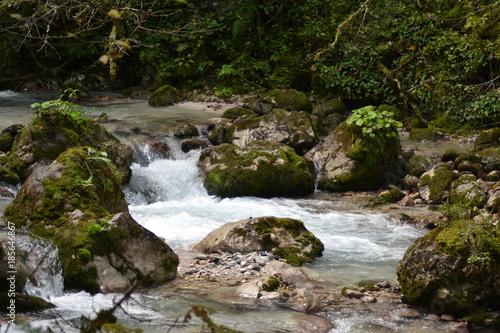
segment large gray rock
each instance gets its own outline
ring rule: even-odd
[[[397,273],[402,292],[410,304],[428,308],[431,312],[440,313],[450,313],[459,316],[464,316],[474,311],[477,307],[486,305],[494,310],[499,308],[498,300],[500,296],[500,271],[498,261],[500,254],[498,247],[500,240],[494,226],[488,220],[475,222],[463,220],[449,222],[447,226],[434,229],[427,235],[417,239],[413,245],[409,247],[404,256],[397,266]]]
[[[207,253],[222,252],[236,253],[234,252],[247,253],[257,251],[271,251],[287,260],[291,265],[298,266],[305,262],[312,262],[316,256],[321,256],[324,248],[322,242],[306,229],[302,221],[287,218],[265,217],[259,217],[240,221],[228,223],[216,230],[212,232],[200,242],[194,246],[194,249]]]
[[[469,205],[473,207],[483,208],[486,203],[488,198],[486,194],[476,180],[475,176],[471,174],[464,174],[452,183],[449,197],[451,204],[465,204]]]
[[[22,186],[13,202],[5,209],[5,216],[19,228],[25,228],[37,236],[51,241],[58,247],[66,287],[91,292],[111,292],[124,291],[135,283],[156,284],[171,280],[176,276],[177,256],[163,241],[141,226],[127,213],[128,209],[117,170],[113,163],[100,153],[89,147],[82,147],[67,150],[52,164],[36,168]]]
[[[204,180],[204,185],[209,193],[222,197],[250,196],[267,197],[296,197],[308,195],[314,192],[314,178],[311,165],[303,158],[297,155],[292,148],[282,144],[265,141],[255,141],[244,147],[239,147],[229,144],[224,144],[204,149],[200,156],[199,164]]]
[[[418,185],[418,190],[422,198],[427,201],[433,203],[440,203],[451,187],[451,185],[455,179],[453,171],[447,169],[441,168],[436,168],[428,171],[422,174],[419,180]]]
[[[369,190],[377,188],[386,180],[385,174],[389,169],[390,165],[396,160],[401,149],[400,142],[394,128],[394,135],[385,136],[379,140],[363,137],[360,129],[353,125],[349,125],[344,122],[322,141],[307,153],[305,157],[313,161],[318,171],[318,189],[328,191]]]
[[[286,111],[282,109],[275,109],[270,113],[261,117],[253,117],[236,120],[231,127],[226,128],[226,139],[236,145],[242,147],[253,141],[259,140],[263,140],[285,144],[293,148],[297,154],[301,155],[314,146],[319,140],[318,136],[315,131],[309,114],[305,112],[291,111]]]

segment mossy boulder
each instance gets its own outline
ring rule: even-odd
[[[2,131],[0,135],[0,152],[5,152],[5,153],[9,152],[13,145],[15,137],[19,134],[24,127],[24,125],[16,124],[8,127],[3,130]]]
[[[179,102],[182,98],[182,94],[175,88],[169,85],[165,85],[156,89],[151,95],[148,100],[148,105],[155,107],[161,107],[173,105]]]
[[[200,157],[199,164],[203,177],[204,186],[209,193],[222,197],[250,196],[267,197],[299,197],[314,193],[314,178],[311,165],[303,158],[297,155],[293,149],[285,145],[266,141],[253,141],[245,147],[240,147],[230,144],[224,144],[214,147],[210,147],[203,150]]]
[[[418,155],[413,155],[405,164],[405,169],[407,173],[408,174],[414,176],[419,177],[425,172],[429,170],[430,164],[429,160],[427,160],[424,156]]]
[[[175,278],[178,258],[165,243],[135,222],[127,212],[128,208],[123,192],[120,173],[112,162],[101,152],[89,147],[78,147],[65,151],[50,165],[36,167],[23,185],[14,200],[5,210],[4,214],[8,220],[16,224],[16,228],[23,228],[40,237],[51,241],[58,247],[66,288],[85,290],[92,293],[101,292],[124,291],[137,281],[145,283],[159,283]]]
[[[232,125],[231,119],[221,118],[214,118],[210,119],[202,133],[206,133],[206,135],[210,142],[214,145],[218,145],[224,143],[230,143],[231,139],[226,137],[226,128]]]
[[[397,189],[393,189],[385,191],[384,191],[379,194],[371,199],[370,200],[370,204],[374,206],[378,205],[382,205],[386,204],[395,203],[399,201],[405,197],[405,195],[401,190]]]
[[[4,182],[8,184],[15,185],[19,184],[21,181],[18,175],[6,168],[0,165],[0,182]]]
[[[443,153],[441,160],[443,162],[454,162],[457,157],[461,155],[458,151],[452,148],[448,149]]]
[[[474,149],[476,152],[481,151],[488,148],[492,148],[499,147],[500,145],[500,128],[496,127],[488,130],[482,131],[476,139],[474,143]]]
[[[490,147],[477,152],[476,155],[480,157],[481,159],[481,165],[483,166],[483,170],[488,173],[495,170],[500,170],[500,147]]]
[[[401,150],[400,140],[395,129],[389,128],[387,134],[381,136],[376,139],[362,135],[361,128],[354,124],[350,125],[344,122],[321,142],[304,156],[313,161],[318,171],[318,189],[336,192],[354,190],[372,190],[377,188],[386,181],[386,174],[392,163],[396,161]]]
[[[186,124],[176,128],[174,131],[174,136],[178,138],[184,138],[195,137],[199,136],[199,132],[197,127],[194,125],[190,124]]]
[[[207,141],[203,139],[192,138],[190,139],[186,139],[181,142],[181,150],[186,153],[192,150],[201,149],[208,147],[208,145]]]
[[[308,113],[311,113],[313,109],[312,103],[309,100],[307,96],[300,92],[293,89],[289,90],[276,89],[268,92],[263,98],[271,103],[275,108],[280,108],[289,111],[304,111]]]
[[[226,109],[228,110],[224,111],[221,117],[229,119],[237,119],[241,117],[246,116],[256,115],[258,114],[254,111],[248,108],[242,107],[233,107],[235,108]]]
[[[449,200],[451,204],[464,204],[474,207],[483,208],[486,203],[488,198],[481,187],[476,180],[475,176],[471,174],[463,174],[456,180],[452,183],[450,192],[449,196]]]
[[[428,171],[421,175],[419,179],[418,186],[418,190],[422,198],[427,201],[431,203],[440,203],[444,197],[446,193],[450,190],[452,182],[456,179],[453,171],[447,169],[441,168],[437,168]]]
[[[309,114],[305,112],[291,111],[286,111],[282,109],[273,109],[272,113],[259,117],[248,117],[241,119],[235,121],[232,126],[227,127],[225,136],[226,140],[238,146],[242,147],[253,141],[262,140],[286,144],[294,149],[297,154],[302,155],[319,141],[318,137]]]
[[[346,110],[346,106],[339,97],[335,99],[331,99],[324,102],[313,107],[313,109],[312,114],[319,117],[321,119],[333,114],[337,114],[344,115],[347,109]]]
[[[409,140],[414,141],[424,141],[422,140],[431,141],[435,141],[438,139],[439,135],[437,131],[435,129],[431,128],[412,128],[409,133]]]
[[[258,251],[271,251],[275,254],[287,260],[291,265],[300,266],[304,263],[314,261],[314,258],[321,256],[324,249],[323,243],[319,239],[306,229],[302,221],[288,218],[280,218],[269,216],[246,219],[241,221],[228,223],[212,232],[193,248],[207,253],[224,252],[236,253],[234,252],[247,253]]]
[[[499,309],[500,285],[500,233],[497,227],[487,220],[473,222],[466,220],[456,220],[432,230],[427,235],[417,239],[413,245],[409,247],[404,256],[397,266],[397,273],[402,292],[409,303],[416,306],[427,307],[431,312],[444,313],[450,313],[460,317],[472,313],[478,306],[486,306],[491,309]]]
[[[332,132],[335,128],[341,124],[346,120],[346,116],[337,113],[333,113],[319,120],[319,126],[323,128],[323,132],[327,133],[325,134],[327,135]]]
[[[120,143],[118,139],[111,134],[102,126],[93,120],[82,117],[73,117],[67,114],[61,113],[55,114],[43,113],[33,119],[16,138],[4,167],[17,175],[22,183],[27,179],[33,167],[40,164],[48,165],[57,158],[61,153],[70,148],[81,146],[90,146],[107,152],[109,158],[116,161],[117,165],[123,172],[123,183],[131,175],[130,167],[133,153],[131,148]]]

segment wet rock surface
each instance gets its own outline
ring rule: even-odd
[[[157,288],[149,289],[147,293],[158,296],[175,294],[194,295],[198,298],[241,306],[283,306],[298,311],[298,324],[296,332],[327,332],[334,327],[332,323],[339,318],[360,315],[372,318],[379,318],[396,326],[400,323],[406,325],[414,320],[416,327],[422,326],[421,321],[428,313],[404,303],[398,286],[385,281],[374,282],[369,286],[349,286],[349,293],[343,292],[344,286],[318,279],[311,278],[307,268],[291,266],[269,252],[259,251],[246,254],[232,253],[205,254],[195,251],[179,251],[178,278]],[[441,332],[452,332],[457,321],[445,322],[438,316],[426,318],[426,325],[430,330],[434,327]],[[269,287],[269,281],[274,278],[280,282],[275,289]],[[356,297],[349,296],[356,293]]]

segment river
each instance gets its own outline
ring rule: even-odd
[[[184,153],[180,150],[178,141],[167,135],[176,126],[187,122],[200,125],[221,113],[217,108],[198,103],[186,103],[164,108],[150,108],[145,101],[125,101],[113,102],[102,100],[94,103],[103,112],[111,119],[105,126],[124,141],[141,149],[140,141],[145,135],[131,135],[129,129],[133,127],[141,128],[141,133],[155,133],[172,148],[173,158],[155,160],[147,165],[134,164],[132,180],[126,191],[130,212],[140,224],[162,238],[176,251],[184,251],[212,231],[225,223],[257,216],[269,215],[299,219],[325,244],[324,255],[314,263],[307,266],[317,276],[341,285],[348,285],[364,280],[377,281],[381,280],[396,281],[395,266],[408,246],[418,237],[424,234],[423,230],[407,225],[402,225],[387,215],[368,213],[355,204],[324,193],[316,193],[310,197],[297,199],[245,197],[222,199],[208,195],[201,182],[196,165],[200,151]],[[131,327],[140,327],[147,332],[183,332],[196,332],[199,324],[175,324],[175,320],[182,317],[188,310],[190,304],[202,302],[218,311],[212,316],[216,322],[245,332],[293,332],[292,318],[297,312],[281,307],[238,307],[206,300],[195,299],[190,294],[174,294],[167,298],[153,295],[138,294],[126,304],[126,312],[119,315],[120,321]],[[32,318],[32,326],[41,328],[48,327],[57,332],[56,322],[67,331],[76,331],[70,326],[83,315],[92,316],[99,309],[110,307],[119,296],[112,294],[91,296],[85,292],[45,296],[58,307],[56,311],[48,311]],[[426,328],[426,321],[387,321],[364,314],[349,315],[325,314],[336,327],[332,332],[436,332],[436,327]],[[0,91],[0,129],[15,123],[27,123],[33,114],[28,105],[48,95],[28,95]],[[0,212],[8,203],[11,199],[0,199]],[[9,332],[19,331],[11,328]]]

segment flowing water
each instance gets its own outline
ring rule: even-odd
[[[226,223],[257,216],[275,216],[299,219],[326,245],[323,255],[316,263],[308,265],[315,275],[342,285],[355,283],[361,280],[382,280],[395,281],[395,266],[407,247],[424,231],[401,224],[385,215],[367,213],[351,204],[319,195],[299,199],[242,197],[226,199],[217,198],[207,194],[199,177],[196,165],[200,151],[184,153],[180,150],[178,141],[165,136],[163,140],[171,147],[173,158],[154,160],[149,163],[134,164],[132,180],[126,191],[131,215],[143,226],[164,239],[176,251],[186,250],[213,230]],[[119,320],[130,327],[141,327],[148,332],[164,332],[175,325],[171,332],[196,332],[198,324],[175,324],[176,320],[186,314],[190,304],[203,302],[218,311],[212,317],[217,323],[248,332],[293,332],[292,321],[297,312],[279,307],[263,308],[254,306],[242,307],[198,299],[192,295],[173,294],[167,298],[137,294],[124,305],[124,311],[118,311]],[[124,102],[100,106],[107,115],[122,121],[106,124],[111,131],[118,132],[125,126],[138,126],[146,132],[165,133],[177,124],[189,122],[196,124],[205,124],[206,120],[217,115],[215,111],[188,104],[162,108],[149,108],[145,102]],[[76,331],[72,325],[81,315],[92,316],[100,309],[111,306],[120,296],[112,294],[92,296],[84,292],[59,294],[55,291],[59,282],[46,283],[50,288],[26,287],[29,293],[45,298],[56,304],[58,309],[45,312],[32,323],[34,327],[50,327],[56,331],[60,325],[66,331]],[[393,322],[384,323],[363,314],[343,316],[338,314],[325,314],[338,327],[331,332],[431,332],[436,330],[425,328],[425,324],[400,321],[396,326]],[[31,102],[39,101],[36,96],[26,96],[8,92],[0,92],[0,127],[4,128],[14,123],[26,123],[33,113],[28,107]],[[131,136],[126,136],[126,140],[144,155],[148,152]],[[7,204],[9,199],[1,199],[0,209]],[[38,279],[50,279],[46,276]],[[48,291],[54,285],[54,291]],[[11,326],[9,332],[15,332]]]

